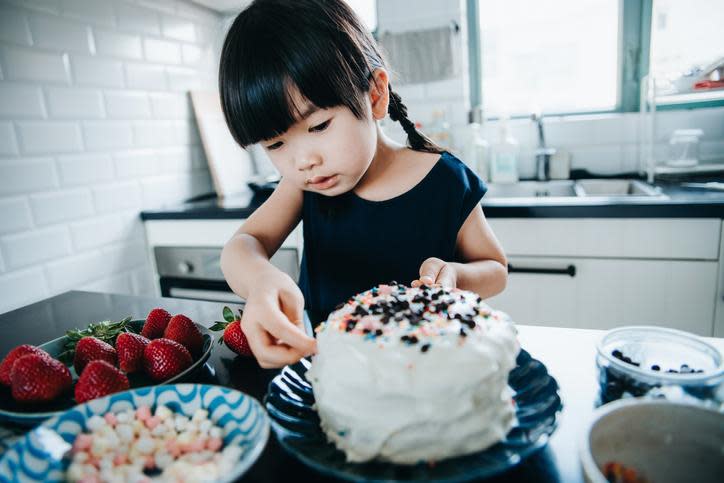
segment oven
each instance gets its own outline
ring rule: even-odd
[[[220,265],[221,247],[202,247],[156,246],[153,253],[159,280],[161,296],[233,303],[243,303],[243,299],[233,293],[224,279]],[[272,264],[291,276],[293,280],[297,281],[299,276],[300,255],[296,247],[281,247],[270,260]]]

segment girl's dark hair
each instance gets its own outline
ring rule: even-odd
[[[359,119],[363,119],[365,98],[374,79],[372,74],[375,69],[385,67],[385,62],[374,40],[348,5],[342,0],[256,0],[234,19],[225,40],[220,61],[219,84],[222,108],[228,125],[236,141],[243,147],[280,135],[301,118],[300,106],[296,106],[289,95],[294,86],[303,97],[319,108],[327,108],[345,105]],[[439,153],[443,150],[419,131],[408,117],[406,107],[397,93],[389,85],[390,99],[388,111],[391,119],[400,123],[408,136],[408,146],[415,150]]]

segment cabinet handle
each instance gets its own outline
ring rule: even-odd
[[[571,277],[575,277],[576,273],[576,269],[575,265],[569,265],[565,268],[545,268],[527,267],[523,267],[513,266],[512,264],[508,264],[508,273],[522,273],[545,274],[551,274],[568,275]]]

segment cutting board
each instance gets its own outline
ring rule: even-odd
[[[208,163],[213,185],[218,196],[223,197],[250,192],[247,182],[253,177],[255,173],[253,160],[249,152],[238,145],[234,139],[225,121],[218,91],[191,91],[191,98],[198,126],[203,147]]]

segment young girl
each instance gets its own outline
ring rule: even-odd
[[[273,194],[249,217],[222,250],[221,267],[230,288],[247,301],[241,325],[261,367],[281,367],[315,351],[315,340],[303,332],[304,307],[325,317],[335,306],[357,293],[393,280],[415,286],[434,283],[474,291],[485,299],[502,291],[507,281],[506,258],[486,221],[479,202],[487,189],[483,182],[455,156],[440,149],[415,128],[400,97],[392,90],[386,66],[374,40],[344,0],[256,0],[234,20],[226,38],[220,62],[220,94],[227,123],[237,142],[243,147],[260,142],[283,177]],[[268,261],[299,222],[303,221],[304,249],[299,285]],[[380,129],[377,123],[388,115],[406,130],[409,147],[393,143]]]

